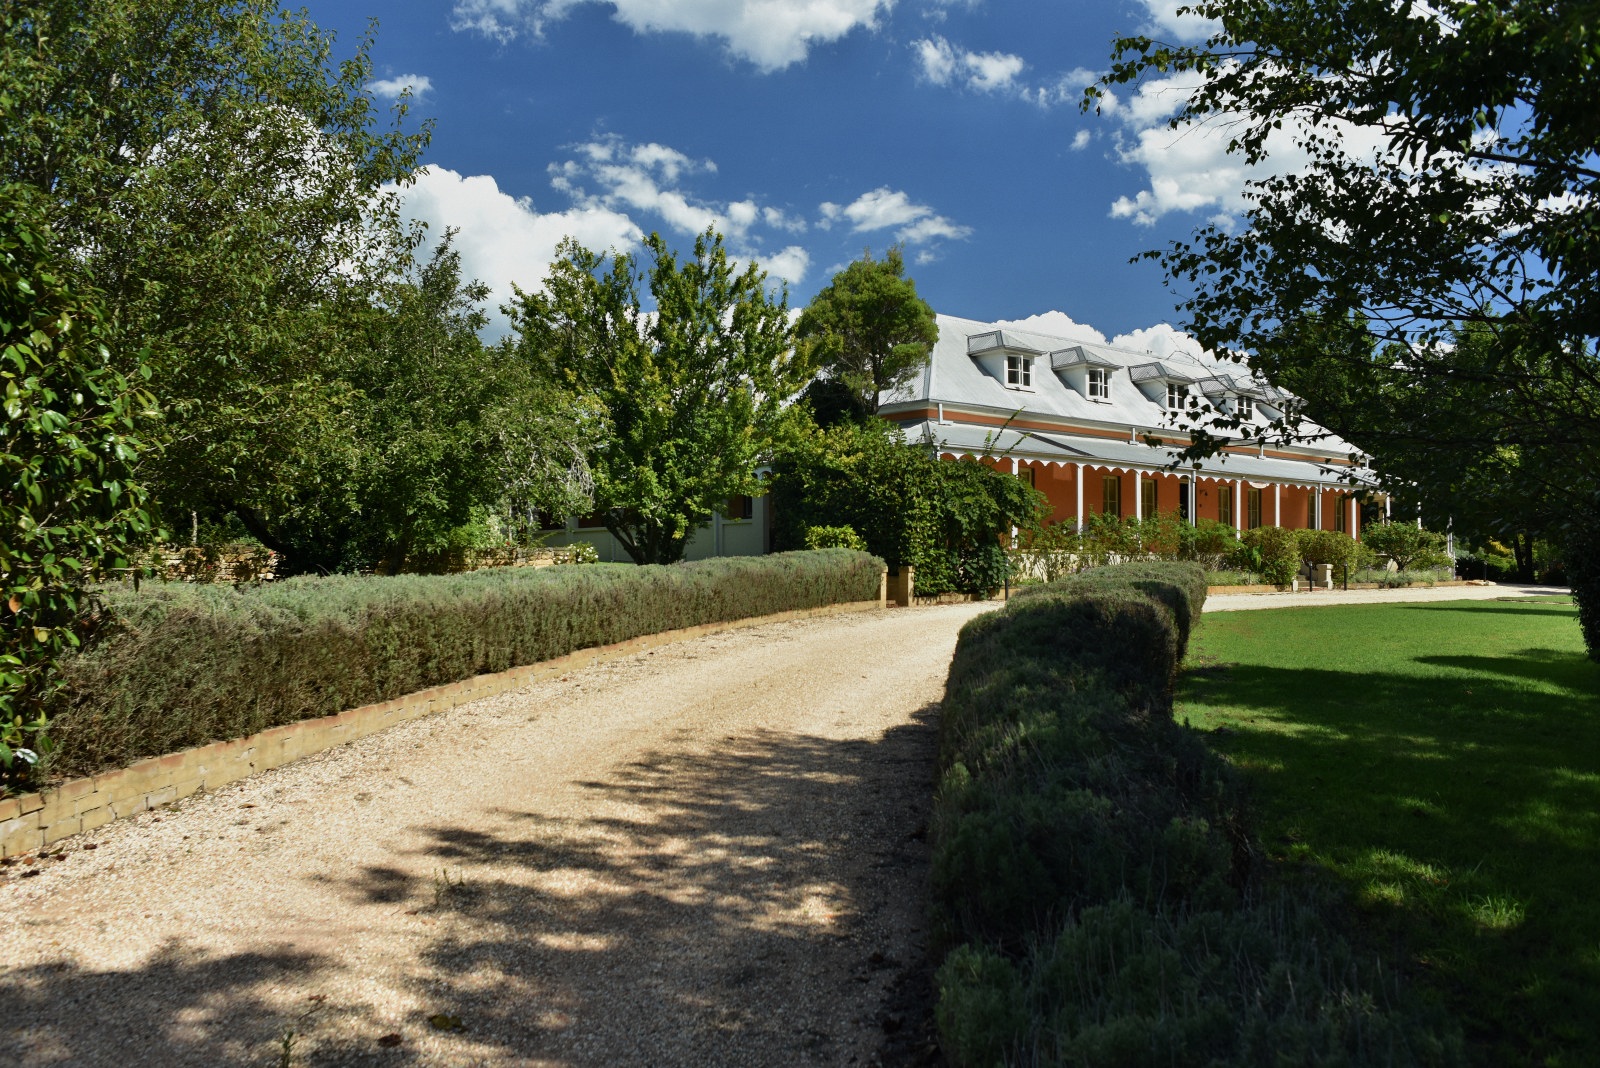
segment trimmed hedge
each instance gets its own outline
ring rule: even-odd
[[[939,990],[938,1019],[945,1056],[954,1064],[1431,1064],[1458,1060],[1460,1038],[1411,1005],[1367,957],[1359,960],[1339,935],[1336,905],[1304,891],[1292,900],[1266,895],[1235,777],[1195,731],[1172,721],[1170,689],[1206,592],[1205,573],[1196,565],[1148,563],[1098,569],[1017,595],[1004,609],[975,619],[963,629],[950,674],[941,718],[940,775],[933,822],[932,890]]]
[[[114,587],[101,591],[106,615],[95,639],[62,665],[68,693],[52,724],[51,774],[84,775],[156,755],[401,696],[418,690],[662,631],[838,603],[877,599],[882,561],[861,551],[827,549],[759,557],[725,558],[668,566],[598,565],[550,569],[510,568],[437,576],[299,578],[246,590],[214,586],[146,583],[141,589]]]

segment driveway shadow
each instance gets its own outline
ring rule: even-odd
[[[425,950],[424,997],[466,1020],[474,1040],[518,1054],[574,1064],[836,1064],[853,1060],[865,1035],[887,1063],[922,1063],[931,1055],[930,993],[921,929],[927,862],[925,839],[935,745],[932,707],[875,741],[839,740],[756,729],[727,736],[712,754],[690,755],[661,750],[579,784],[588,797],[575,814],[525,810],[499,813],[504,830],[490,832],[458,826],[434,826],[425,855],[437,862],[441,882],[430,912],[441,917],[439,934]],[[383,892],[380,873],[362,890]]]

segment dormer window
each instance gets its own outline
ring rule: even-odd
[[[1236,398],[1235,408],[1237,417],[1244,421],[1252,421],[1255,416],[1255,406],[1253,398],[1245,395],[1241,395]]]
[[[1188,386],[1175,383],[1168,383],[1166,389],[1166,407],[1170,410],[1180,410],[1185,407],[1188,396]]]
[[[1087,373],[1087,396],[1094,400],[1108,401],[1110,397],[1110,372],[1107,368],[1089,367]]]
[[[1015,388],[1031,388],[1032,359],[1028,357],[1009,354],[1006,358],[1006,385]]]

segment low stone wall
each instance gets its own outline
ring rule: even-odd
[[[244,738],[210,744],[138,762],[128,767],[70,781],[44,791],[0,800],[0,858],[32,853],[67,837],[92,830],[118,819],[231,783],[405,722],[528,685],[539,679],[623,658],[665,645],[722,632],[795,619],[880,609],[885,605],[881,595],[879,600],[840,604],[699,626],[644,636],[606,646],[580,650],[563,657],[427,689],[389,701],[363,706],[330,716],[275,727]]]

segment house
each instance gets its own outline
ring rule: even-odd
[[[1081,339],[1057,337],[940,314],[939,337],[923,375],[910,386],[880,399],[879,415],[900,425],[907,442],[923,442],[947,459],[973,458],[1024,478],[1049,499],[1053,520],[1082,523],[1094,513],[1141,517],[1160,511],[1221,521],[1242,530],[1264,525],[1360,532],[1360,508],[1352,487],[1373,484],[1354,446],[1314,426],[1294,445],[1267,444],[1249,429],[1281,414],[1289,397],[1239,364],[1195,353],[1174,352],[1160,356]],[[1202,404],[1239,418],[1244,425],[1221,454],[1174,470],[1174,449],[1149,445],[1149,439],[1181,445],[1188,441],[1179,412]]]
[[[1297,445],[1266,445],[1247,428],[1280,415],[1288,395],[1252,376],[1244,365],[1190,353],[1152,354],[939,314],[939,336],[928,367],[912,386],[880,398],[879,415],[898,424],[908,442],[929,444],[942,458],[973,458],[1024,478],[1049,499],[1053,520],[1081,523],[1093,513],[1140,517],[1160,511],[1230,523],[1241,531],[1261,525],[1338,530],[1358,535],[1361,514],[1349,477],[1366,486],[1373,483],[1354,446],[1314,426]],[[768,497],[740,497],[695,530],[684,558],[763,554],[772,544]],[[1238,415],[1247,425],[1225,452],[1179,471],[1170,467],[1175,451],[1146,443],[1149,438],[1181,444],[1187,440],[1177,413],[1192,404]],[[568,518],[550,544],[592,543],[603,561],[629,559],[596,515]]]
[[[723,510],[712,514],[691,534],[685,548],[684,560],[698,560],[712,557],[762,555],[770,551],[771,529],[769,498],[738,495],[729,498]],[[547,545],[590,544],[601,562],[629,562],[631,558],[605,527],[599,513],[570,517],[559,527],[547,531]]]

